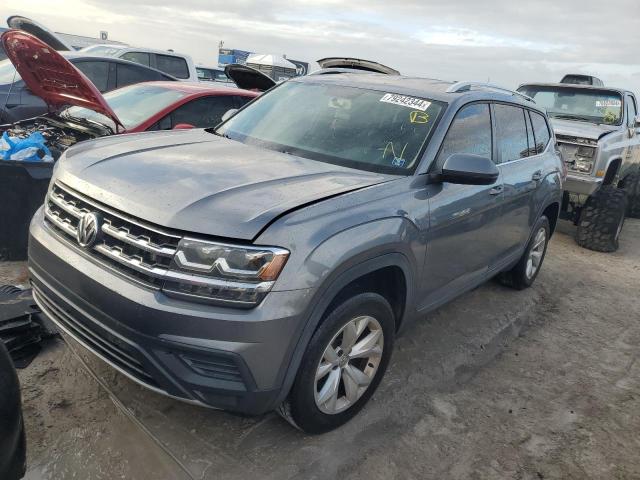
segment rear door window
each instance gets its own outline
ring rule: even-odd
[[[543,153],[547,146],[550,140],[550,133],[548,125],[546,120],[541,114],[531,111],[530,114],[533,127],[536,145],[536,153],[539,154]]]
[[[150,54],[146,52],[128,52],[119,57],[129,61],[147,66],[150,66]]]
[[[189,78],[189,72],[187,63],[184,58],[167,55],[156,54],[156,68],[177,78],[184,79]]]
[[[500,104],[494,104],[494,109],[496,124],[497,149],[499,162],[503,163],[523,158],[528,156],[528,146],[526,124],[523,109],[515,106]]]
[[[108,89],[108,81],[109,63],[105,61],[82,61],[74,64],[83,74],[87,76],[100,92],[106,92]]]
[[[480,104],[467,105],[459,111],[453,121],[445,138],[436,162],[436,167],[440,169],[448,157],[454,154],[472,154],[482,156],[488,158],[492,158],[492,131],[489,104]]]

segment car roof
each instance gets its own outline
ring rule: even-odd
[[[583,85],[579,84],[557,83],[544,83],[533,82],[529,83],[525,83],[519,86],[518,88],[525,86],[551,87],[570,88],[575,88],[587,90],[610,90],[619,93],[623,94],[628,93],[633,95],[633,92],[628,90],[615,87],[603,86]]]
[[[151,82],[144,82],[144,85],[157,85],[168,89],[185,92],[191,95],[197,95],[203,93],[225,95],[235,95],[255,97],[260,92],[254,92],[252,91],[229,87],[211,82],[187,81],[176,82],[168,81],[155,81]]]
[[[334,84],[364,88],[398,94],[425,98],[450,104],[484,100],[495,101],[503,101],[518,104],[544,112],[544,110],[536,106],[535,102],[527,100],[521,96],[508,90],[496,91],[494,87],[488,86],[484,89],[480,83],[472,84],[474,88],[458,91],[448,91],[456,82],[427,78],[373,73],[335,72],[328,72],[321,75],[311,75],[296,77],[288,81]]]

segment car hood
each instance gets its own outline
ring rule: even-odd
[[[33,35],[20,30],[10,30],[3,33],[0,39],[8,58],[13,64],[27,86],[34,94],[43,99],[50,109],[54,111],[70,105],[84,107],[103,114],[110,118],[118,125],[124,127],[118,118],[94,84],[79,70],[59,53]]]
[[[340,68],[360,70],[377,73],[393,75],[400,75],[399,71],[385,65],[373,61],[349,57],[328,57],[317,60],[317,62],[322,69],[331,68]]]
[[[231,64],[226,66],[224,70],[227,77],[234,81],[239,88],[247,90],[255,90],[263,92],[273,87],[276,83],[274,80],[263,73],[249,66],[238,64]]]
[[[618,129],[619,127],[608,125],[599,125],[585,122],[550,118],[555,134],[597,140],[603,136]]]
[[[73,51],[74,49],[60,37],[44,26],[29,18],[16,15],[8,17],[7,22],[9,28],[21,30],[25,31],[33,35],[51,47],[58,51]]]
[[[59,163],[56,175],[58,181],[108,206],[158,225],[183,231],[220,237],[252,240],[275,219],[292,210],[344,193],[399,178],[395,176],[365,172],[246,145],[211,134],[203,129],[114,136],[82,143],[71,148]]]

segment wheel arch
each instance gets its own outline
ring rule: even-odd
[[[605,175],[603,179],[602,185],[611,185],[615,180],[622,165],[622,157],[615,157],[609,161]]]
[[[337,270],[325,280],[309,303],[310,307],[309,311],[305,313],[307,320],[286,369],[281,385],[281,391],[276,401],[274,408],[284,400],[290,390],[303,357],[312,336],[331,307],[348,296],[342,296],[345,292],[354,294],[362,293],[363,289],[350,292],[349,288],[364,281],[364,285],[370,284],[371,280],[379,272],[388,273],[393,271],[395,276],[401,273],[404,284],[402,304],[400,308],[392,306],[394,314],[398,315],[396,328],[396,332],[408,323],[407,319],[415,315],[415,306],[413,286],[415,281],[414,274],[407,257],[401,253],[386,253],[362,261],[355,265]]]

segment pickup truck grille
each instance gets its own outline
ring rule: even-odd
[[[60,183],[56,183],[50,190],[45,201],[45,223],[74,246],[117,272],[149,287],[160,288],[167,273],[170,262],[176,251],[180,236],[147,224],[115,211],[85,197]],[[100,221],[95,243],[85,248],[81,247],[78,238],[78,228],[81,217],[92,212],[100,217]]]

